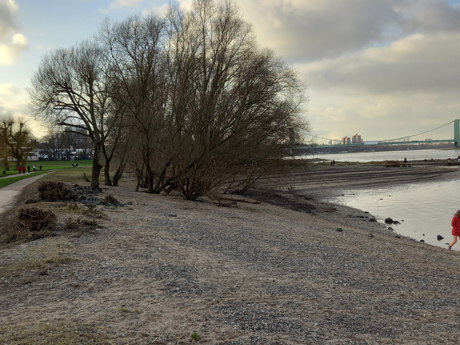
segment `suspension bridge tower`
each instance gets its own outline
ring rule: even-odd
[[[459,147],[460,141],[460,121],[459,119],[455,119],[457,120],[454,120],[454,145],[455,147]]]

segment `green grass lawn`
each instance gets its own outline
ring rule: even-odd
[[[6,174],[1,174],[0,177],[7,176],[11,176],[12,177],[2,179],[0,178],[0,189],[8,185],[23,179],[35,176],[38,174],[42,174],[53,171],[59,171],[67,169],[73,169],[72,164],[78,164],[79,167],[86,168],[90,168],[92,165],[92,160],[83,161],[76,161],[34,161],[27,164],[31,166],[31,174],[26,171],[25,175],[24,173],[19,174],[17,170],[11,170],[6,172]],[[35,166],[38,170],[34,173],[32,168],[35,164]],[[15,166],[14,161],[11,166]],[[42,168],[40,171],[40,165]]]

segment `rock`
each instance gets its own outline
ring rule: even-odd
[[[394,237],[399,239],[401,237],[397,235]]]
[[[337,228],[336,231],[341,232],[344,230],[341,228]]]
[[[385,219],[385,223],[390,224],[394,223],[393,222],[392,218],[388,217],[386,218]]]
[[[425,242],[422,238],[420,241],[420,242],[424,243]]]
[[[373,238],[374,236],[375,238],[374,234],[370,233],[369,232],[369,237]]]
[[[440,241],[444,239],[444,237],[440,235],[437,235],[437,240]]]
[[[125,204],[127,205],[133,205],[133,203],[134,202],[130,201]]]
[[[177,217],[177,214],[167,214],[168,217]]]
[[[369,219],[369,222],[377,222],[377,219],[374,217],[373,217]]]
[[[396,224],[402,224],[398,221],[393,221],[393,225],[394,224],[398,225]]]

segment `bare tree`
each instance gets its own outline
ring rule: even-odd
[[[119,125],[125,129],[125,133],[118,132],[124,139],[125,155],[130,147],[141,152],[143,163],[148,176],[148,190],[151,192],[159,190],[159,186],[154,185],[155,177],[160,176],[165,159],[161,155],[162,146],[159,142],[165,125],[164,121],[165,105],[167,101],[167,93],[163,59],[163,46],[165,39],[164,21],[153,16],[143,17],[135,16],[113,25],[106,21],[103,25],[100,36],[108,52],[111,75],[116,85],[117,92],[114,96],[123,107],[125,119]],[[121,165],[118,173],[125,162],[126,157],[121,157]]]
[[[298,115],[304,100],[302,86],[293,70],[288,67],[270,51],[258,47],[249,24],[243,21],[233,3],[198,0],[191,11],[185,14],[175,13],[170,14],[171,39],[168,48],[168,59],[171,87],[171,132],[173,163],[177,181],[186,198],[195,199],[207,191],[232,179],[236,172],[252,174],[254,164],[265,159],[280,156],[288,143],[293,132],[296,136],[303,127]]]
[[[5,170],[9,170],[8,156],[16,160],[16,168],[23,166],[27,163],[28,156],[30,156],[34,149],[38,147],[38,143],[27,127],[25,121],[16,121],[10,117],[0,122],[0,140],[4,146],[2,150],[4,155],[3,160]]]
[[[99,189],[99,177],[102,166],[100,160],[104,144],[111,133],[112,127],[117,121],[107,121],[116,116],[122,111],[112,102],[111,95],[113,84],[108,76],[107,65],[104,51],[94,42],[86,41],[70,49],[57,49],[46,55],[42,60],[32,79],[32,86],[29,92],[34,112],[40,119],[49,121],[61,126],[66,126],[68,130],[87,136],[92,140],[94,153],[92,171],[91,188]]]

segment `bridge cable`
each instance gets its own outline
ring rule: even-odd
[[[448,125],[454,122],[456,120],[454,120],[450,122],[435,128],[419,133],[418,134],[410,135],[398,138],[393,139],[381,140],[378,142],[386,142],[395,141],[408,138],[410,137],[414,137],[420,135],[430,132]]]
[[[379,140],[377,141],[382,142],[389,142],[404,139],[411,137],[413,137],[427,133],[443,127],[448,125],[454,122],[456,120],[454,120],[435,128],[416,134],[393,139]],[[336,139],[326,138],[318,136],[310,135],[312,138],[316,138],[325,140],[336,141],[341,141],[341,139]]]

